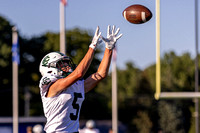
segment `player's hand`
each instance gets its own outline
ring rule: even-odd
[[[123,34],[121,34],[117,36],[118,32],[119,34],[120,28],[116,28],[118,29],[115,31],[115,27],[114,24],[111,30],[110,29],[110,25],[108,25],[107,34],[107,38],[103,38],[105,37],[101,36],[102,39],[105,43],[107,49],[111,49],[111,50],[115,48],[115,45],[117,41],[122,35]]]
[[[101,35],[101,32],[99,32],[99,26],[97,26],[96,31],[93,38],[92,42],[89,47],[90,47],[95,50],[98,44],[101,43],[101,39],[100,41],[99,39]]]

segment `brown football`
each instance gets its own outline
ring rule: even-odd
[[[126,8],[123,12],[123,17],[128,21],[131,23],[137,24],[141,24],[146,22],[150,20],[152,18],[152,14],[150,10],[146,7],[142,5],[138,5],[138,4],[136,5],[132,5]]]

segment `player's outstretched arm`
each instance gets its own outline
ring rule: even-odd
[[[96,30],[95,34],[92,41],[86,54],[74,71],[69,75],[65,78],[64,78],[57,80],[54,84],[53,83],[49,89],[49,91],[47,97],[51,97],[56,95],[57,94],[61,91],[65,89],[83,77],[87,71],[92,61],[94,54],[95,50],[97,46],[100,42],[99,39],[101,35],[101,33],[99,31],[99,27],[97,27]]]
[[[118,34],[120,30],[119,27],[115,32],[115,26],[113,26],[112,30],[110,30],[110,26],[108,26],[107,34],[107,38],[101,37],[104,42],[106,46],[106,47],[103,58],[97,71],[97,72],[91,75],[86,79],[84,84],[85,88],[85,93],[89,91],[95,87],[99,82],[107,76],[109,69],[111,61],[112,56],[112,52],[115,47],[115,45],[117,41],[122,35],[121,33],[118,37],[117,34]]]

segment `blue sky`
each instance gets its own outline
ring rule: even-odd
[[[77,27],[86,30],[90,30],[94,32],[97,26],[99,26],[103,36],[106,36],[107,25],[115,25],[121,29],[120,33],[123,33],[123,37],[119,39],[117,46],[118,51],[117,64],[119,68],[125,68],[125,63],[129,61],[133,62],[136,67],[143,69],[154,63],[156,59],[155,24],[155,0],[85,0],[68,0],[68,4],[66,8],[66,29],[71,29]],[[178,56],[185,52],[190,52],[193,58],[195,54],[195,43],[194,10],[194,0],[160,0],[161,4],[161,57],[166,52],[173,50]],[[59,32],[59,0],[19,0],[15,1],[7,0],[0,0],[0,15],[8,19],[12,24],[16,25],[21,35],[28,38],[29,37],[38,36],[48,31],[55,32]],[[122,13],[125,8],[134,4],[140,4],[148,7],[152,11],[153,15],[152,19],[146,23],[138,25],[129,23],[123,18]]]

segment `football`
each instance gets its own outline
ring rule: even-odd
[[[136,24],[140,24],[144,23],[148,21],[152,18],[152,14],[150,10],[146,7],[142,5],[138,5],[139,4],[135,5],[132,5],[126,8],[123,12],[123,14],[122,12],[124,18],[131,23]]]

